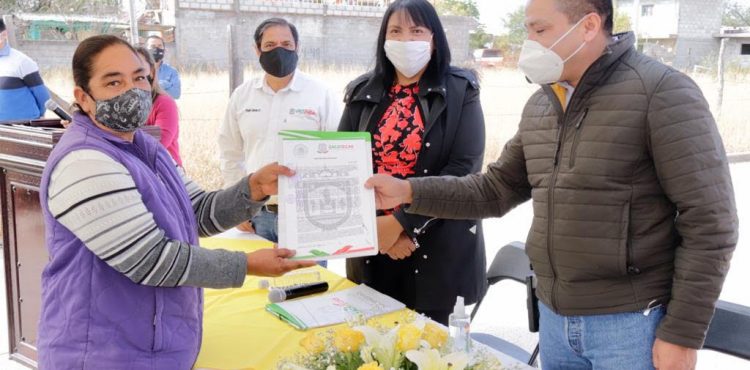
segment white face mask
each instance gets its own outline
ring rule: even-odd
[[[551,46],[547,48],[535,41],[529,40],[525,40],[519,57],[518,66],[531,82],[537,84],[551,84],[559,81],[562,75],[564,64],[578,53],[586,44],[586,40],[581,44],[579,48],[564,60],[556,53],[552,49],[570,34],[586,17],[584,16]]]
[[[429,62],[431,58],[431,43],[428,41],[407,41],[405,42],[393,40],[385,40],[384,49],[387,57],[398,71],[407,78],[411,78],[421,71]]]

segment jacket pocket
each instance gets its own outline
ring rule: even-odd
[[[629,269],[631,265],[632,256],[629,233],[630,223],[630,202],[626,202],[622,207],[621,216],[619,241],[618,260],[619,258],[618,264],[621,275],[626,275],[629,273]]]
[[[580,137],[583,123],[588,113],[589,109],[590,108],[586,108],[580,117],[577,121],[575,127],[575,131],[573,141],[571,148],[569,167],[572,168],[575,166],[577,148],[580,141]]]

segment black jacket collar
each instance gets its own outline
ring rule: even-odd
[[[349,88],[347,88],[347,95],[345,99],[352,102],[359,101],[368,101],[376,104],[380,103],[382,98],[386,95],[390,87],[385,88],[383,79],[377,77],[374,73],[370,72],[353,81]],[[438,94],[444,97],[446,93],[446,76],[428,76],[426,73],[419,82],[419,91],[418,96],[425,97],[430,94]]]

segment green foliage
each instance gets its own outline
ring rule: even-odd
[[[437,12],[441,15],[464,16],[478,20],[480,15],[475,0],[439,0],[434,2]],[[475,49],[483,48],[492,43],[495,36],[487,33],[485,27],[480,23],[470,36],[470,48]]]
[[[122,0],[0,0],[0,8],[5,14],[22,13],[71,14],[71,15],[92,14],[111,14],[119,11]]]
[[[733,2],[725,3],[722,24],[723,26],[734,27],[750,27],[750,7],[745,7]]]
[[[479,49],[484,48],[493,44],[495,37],[494,35],[487,33],[484,26],[480,24],[474,32],[470,34],[470,49]]]
[[[439,15],[444,15],[467,16],[476,19],[480,16],[478,8],[475,0],[439,0],[435,2],[435,7]]]
[[[614,24],[613,25],[613,33],[616,34],[632,30],[632,23],[631,19],[629,15],[615,8],[613,19]]]
[[[512,46],[518,46],[522,45],[527,36],[525,25],[525,6],[520,6],[519,8],[507,15],[504,24],[508,32],[506,42]]]

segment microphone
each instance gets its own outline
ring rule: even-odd
[[[45,104],[45,108],[53,112],[59,117],[63,120],[67,121],[72,122],[72,120],[71,116],[56,103],[51,99],[48,99]]]
[[[282,302],[289,299],[293,299],[313,294],[320,293],[327,291],[329,287],[328,282],[320,282],[316,283],[313,283],[283,288],[273,288],[269,291],[268,298],[270,302],[275,303]]]

